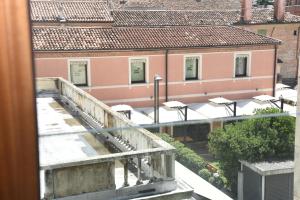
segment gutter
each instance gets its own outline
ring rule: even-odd
[[[275,97],[276,85],[276,78],[277,80],[276,76],[277,62],[277,55],[278,47],[279,46],[275,45],[275,49],[274,62],[273,77],[273,97]]]
[[[42,53],[50,53],[54,52],[57,53],[62,52],[66,53],[81,52],[102,52],[129,51],[155,51],[162,50],[162,48],[161,47],[158,47],[154,48],[122,48],[117,49],[117,48],[97,49],[49,49],[45,50],[33,49],[33,52]],[[264,43],[250,44],[230,45],[219,45],[215,46],[211,45],[205,46],[194,46],[170,47],[166,47],[170,50],[181,50],[192,49],[196,49],[223,48],[229,49],[233,48],[244,47],[254,46],[253,47],[259,46],[263,46],[280,45],[281,41],[276,39],[276,43],[275,41],[271,43]],[[263,36],[267,38],[269,37]]]

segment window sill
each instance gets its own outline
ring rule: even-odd
[[[186,79],[183,81],[188,82],[194,82],[201,81],[201,79]]]
[[[147,86],[150,84],[145,82],[143,83],[129,83],[130,88],[131,87],[138,86]]]
[[[187,84],[191,84],[202,83],[203,80],[201,79],[197,79],[195,80],[183,80],[183,84],[186,85]]]
[[[233,79],[238,80],[236,79],[241,80],[247,80],[251,79],[251,76],[239,76],[241,77],[237,76],[239,77],[233,77]]]

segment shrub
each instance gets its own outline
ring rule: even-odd
[[[210,176],[211,178],[211,173],[208,169],[204,168],[202,169],[198,172],[199,176],[208,181],[209,181]]]
[[[239,160],[245,160],[250,162],[254,162],[266,160],[283,159],[293,159],[294,151],[295,118],[288,116],[280,116],[278,117],[273,117],[255,118],[242,121],[227,125],[222,129],[217,129],[209,135],[209,148],[219,161],[220,167],[230,186],[233,193],[236,193],[237,181],[237,175],[239,168]],[[277,109],[270,108],[256,111],[256,115],[267,114],[275,114],[281,112]]]
[[[221,176],[217,178],[209,171],[206,167],[208,163],[200,156],[192,150],[188,148],[182,143],[178,141],[175,140],[167,134],[163,133],[159,133],[158,136],[162,138],[162,139],[170,144],[176,148],[176,160],[201,177],[206,180],[209,181],[212,176],[213,178],[211,183],[217,187],[220,188],[224,187],[224,180],[225,178]]]

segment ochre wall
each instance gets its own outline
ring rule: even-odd
[[[249,25],[243,26],[241,27],[247,30],[257,33],[259,29],[263,29],[267,30],[267,36],[275,38],[281,40],[282,42],[278,49],[278,58],[282,60],[284,62],[281,64],[281,68],[280,75],[281,73],[283,79],[294,79],[294,81],[296,77],[297,65],[297,49],[298,31],[298,27],[300,27],[300,24],[271,24],[253,25]],[[296,31],[297,35],[294,35],[294,31]]]

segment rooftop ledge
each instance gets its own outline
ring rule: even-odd
[[[45,199],[58,199],[73,196],[73,197],[86,198],[82,196],[93,193],[98,199],[105,198],[122,199],[120,195],[120,191],[126,189],[128,197],[147,196],[147,193],[155,194],[173,191],[177,189],[175,178],[175,148],[150,132],[141,128],[135,128],[138,126],[121,114],[111,109],[111,108],[76,86],[61,78],[36,78],[36,86],[38,101],[41,98],[48,98],[59,99],[67,108],[75,113],[92,127],[90,133],[98,139],[101,138],[117,147],[118,152],[104,155],[95,155],[84,157],[76,156],[72,159],[67,160],[61,159],[58,161],[54,159],[42,159],[40,166],[41,171],[45,188],[40,190],[45,193],[40,194]],[[43,141],[46,138],[55,138],[54,144],[62,135],[79,134],[81,132],[58,133],[39,133],[39,139]],[[55,156],[60,157],[61,152],[51,145],[47,144],[54,152]],[[192,188],[187,188],[182,194],[190,194]],[[137,183],[132,185],[132,177],[136,177]],[[46,116],[42,119],[47,120],[52,116]],[[104,128],[108,128],[110,131],[100,131]],[[122,173],[120,175],[119,171],[120,165]],[[82,148],[79,144],[77,147],[82,150]],[[123,184],[119,184],[121,180]]]

